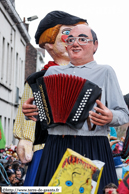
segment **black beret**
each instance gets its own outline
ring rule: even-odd
[[[46,30],[57,25],[58,24],[68,25],[72,25],[77,23],[81,21],[87,23],[87,20],[80,18],[76,16],[74,16],[68,13],[61,11],[53,11],[49,13],[40,21],[40,22],[35,35],[36,44],[40,43],[39,42],[39,39],[42,33]]]

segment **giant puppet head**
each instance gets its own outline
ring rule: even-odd
[[[60,63],[62,60],[69,61],[69,59],[65,42],[65,40],[69,34],[71,29],[76,25],[81,24],[88,24],[86,20],[72,15],[62,11],[53,11],[49,13],[40,21],[40,22],[37,30],[35,36],[36,43],[42,48],[45,48],[54,60],[56,63],[60,64]]]

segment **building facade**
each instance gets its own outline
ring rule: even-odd
[[[1,0],[0,3],[0,24],[1,22],[0,29],[0,117],[4,131],[4,132],[6,139],[6,144],[9,145],[15,142],[13,138],[13,127],[15,120],[19,103],[23,93],[25,76],[25,70],[26,48],[26,44],[30,42],[30,37],[27,31],[25,26],[22,21],[15,9],[15,4],[13,0]]]

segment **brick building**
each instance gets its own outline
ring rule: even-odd
[[[39,71],[43,68],[44,64],[44,59],[43,59],[45,56],[45,50],[43,49],[37,48],[37,49],[33,47],[33,44],[32,46],[29,42],[26,47],[26,55],[25,70],[25,81],[27,77],[33,73]]]

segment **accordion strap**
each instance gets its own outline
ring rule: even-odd
[[[87,122],[89,131],[91,131],[95,130],[96,125],[94,124],[92,128],[91,126],[91,122],[89,117],[88,115]]]
[[[91,122],[89,117],[88,115],[87,122],[89,131],[94,131],[96,127],[95,123],[91,128]],[[101,100],[101,94],[98,98],[98,100]],[[97,106],[98,108],[98,105]],[[96,112],[97,114],[97,111]]]

